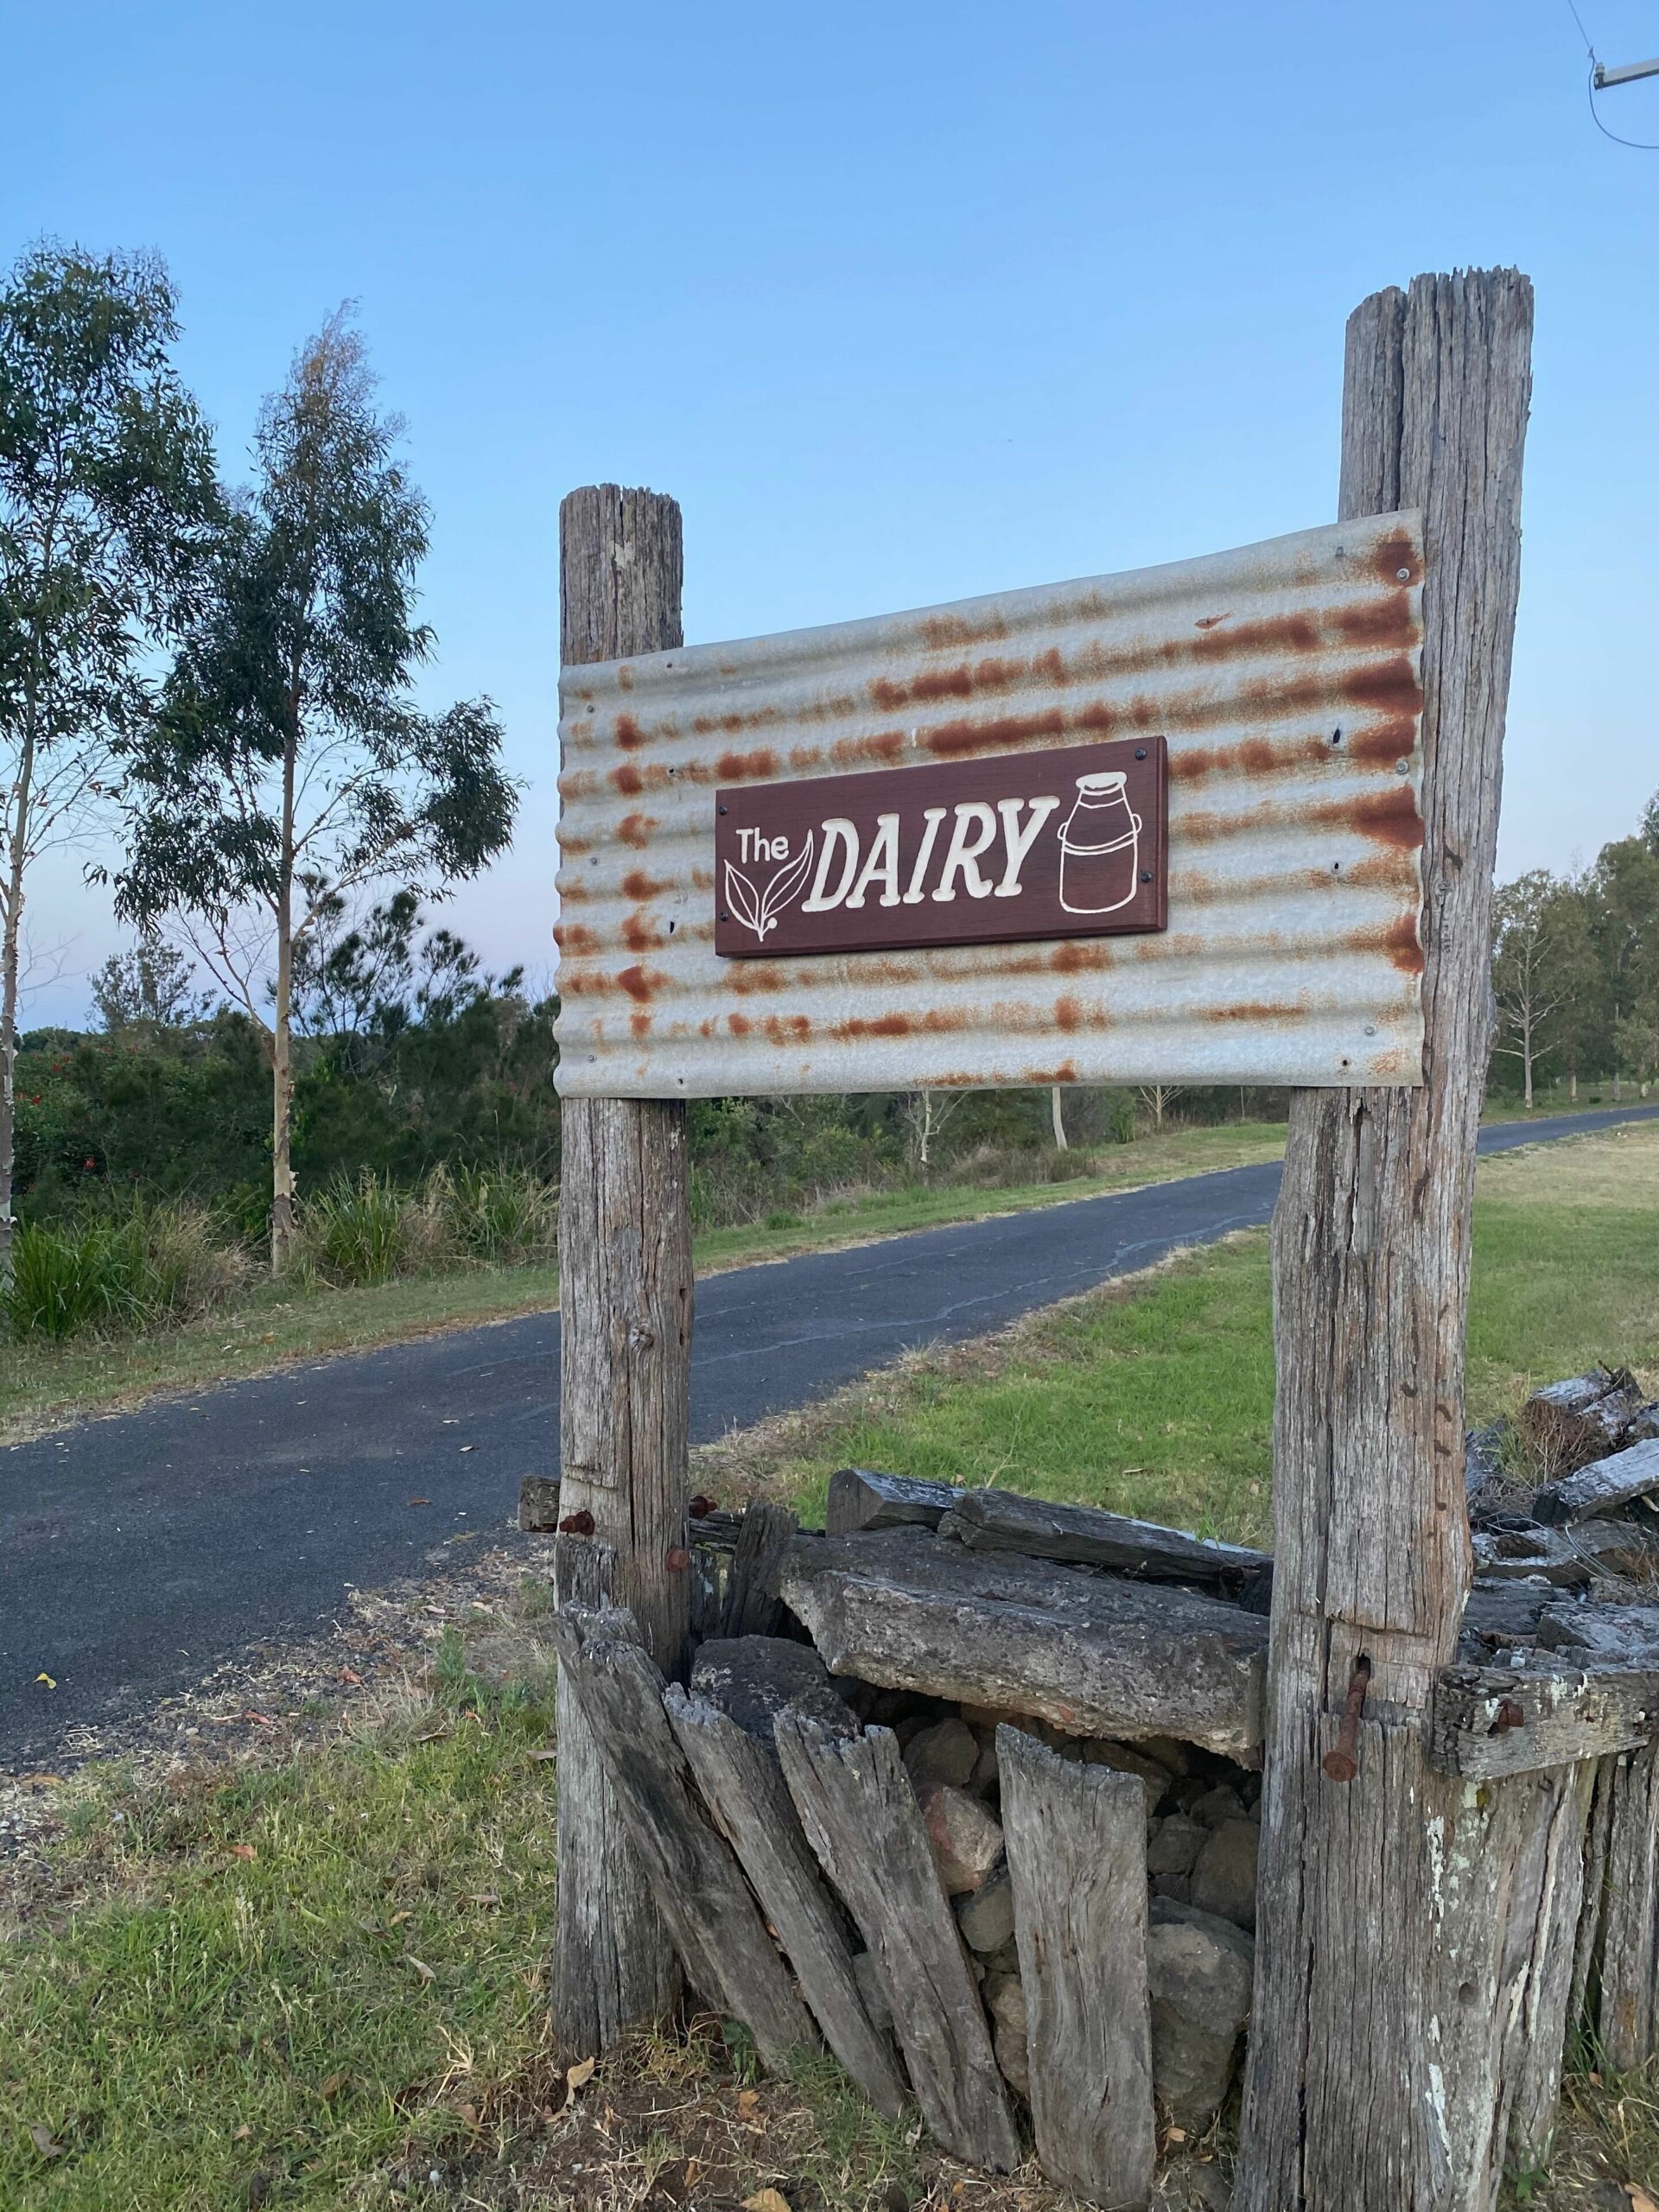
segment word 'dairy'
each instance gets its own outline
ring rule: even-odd
[[[1166,923],[1166,764],[1163,739],[1150,738],[965,762],[734,788],[717,793],[715,950],[723,957],[749,957],[1161,931]]]

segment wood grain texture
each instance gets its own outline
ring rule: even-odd
[[[1147,1955],[1147,1791],[1141,1777],[1064,1760],[1024,1732],[1003,1724],[996,1733],[1001,1808],[1027,2027],[1031,2104],[1038,2157],[1049,2179],[1091,2202],[1112,2209],[1144,2207],[1150,2195],[1155,2158]]]
[[[1489,1780],[1589,1759],[1644,1744],[1659,1732],[1659,1671],[1547,1671],[1542,1667],[1523,1670],[1497,1668],[1452,1668],[1437,1678],[1429,1734],[1430,1758],[1438,1770],[1474,1780]]]
[[[907,2099],[889,2037],[873,2027],[860,1994],[845,1928],[804,1838],[775,1752],[710,1700],[671,1685],[664,1696],[669,1719],[705,1802],[735,1853],[797,1975],[808,2005],[839,2063],[886,2118],[898,2119]]]
[[[1344,517],[1413,506],[1424,513],[1422,939],[1426,1084],[1420,1090],[1335,1090],[1293,1093],[1284,1177],[1272,1232],[1278,1384],[1274,1415],[1275,1556],[1256,1983],[1236,2203],[1245,2212],[1442,2212],[1490,2204],[1501,2036],[1457,2045],[1467,2080],[1446,2083],[1435,2050],[1451,2026],[1445,1963],[1463,1938],[1447,1924],[1465,1900],[1465,1786],[1428,1769],[1425,1725],[1438,1671],[1452,1658],[1469,1575],[1463,1379],[1475,1147],[1490,1030],[1489,955],[1503,725],[1519,574],[1521,474],[1530,381],[1531,286],[1513,270],[1423,276],[1364,302],[1348,326],[1341,493]],[[1372,1666],[1356,1782],[1334,1783],[1321,1770],[1357,1660]]]
[[[1171,1586],[1151,1587],[1071,1567],[1004,1554],[978,1554],[918,1528],[901,1527],[835,1538],[797,1535],[781,1567],[781,1592],[832,1670],[874,1682],[1046,1719],[1075,1733],[1119,1738],[1169,1734],[1248,1761],[1260,1745],[1267,1622],[1236,1606]]]
[[[727,1637],[771,1637],[779,1624],[778,1575],[781,1560],[798,1524],[793,1512],[783,1506],[756,1498],[750,1503],[742,1517],[728,1590],[723,1631]]]
[[[1594,1762],[1580,1762],[1536,1777],[1538,1797],[1516,1868],[1519,1904],[1512,1920],[1516,1951],[1524,1931],[1529,1930],[1523,1967],[1515,1978],[1503,2063],[1500,2107],[1507,2101],[1509,2126],[1494,2129],[1509,2167],[1523,2171],[1542,2168],[1549,2154],[1555,2129],[1567,2037],[1577,2018],[1573,2005],[1575,1940],[1583,1904],[1587,1821],[1597,1770]]]
[[[939,1524],[940,1535],[979,1550],[1015,1552],[1027,1556],[1104,1567],[1152,1580],[1199,1581],[1236,1586],[1245,1576],[1271,1572],[1271,1555],[1089,1507],[1065,1504],[995,1490],[983,1489],[965,1491]]]
[[[1533,1510],[1540,1522],[1568,1526],[1589,1518],[1615,1514],[1630,1503],[1659,1491],[1659,1437],[1636,1441],[1580,1467],[1577,1471],[1537,1491]]]
[[[786,1969],[779,1956],[732,1850],[704,1810],[664,1707],[664,1679],[641,1647],[632,1616],[618,1609],[596,1611],[568,1604],[556,1613],[551,1624],[561,1669],[598,1745],[620,1819],[693,1985],[711,2007],[749,2028],[763,2063],[774,2071],[785,2070],[795,2055],[816,2047],[817,2037]]]
[[[561,1277],[561,1513],[591,1512],[596,1537],[615,1554],[614,1585],[603,1594],[634,1612],[652,1656],[666,1672],[677,1672],[689,1619],[690,1575],[668,1562],[686,1543],[687,1394],[693,1298],[683,1107],[675,1103],[568,1098],[563,1104],[559,1250]],[[614,1809],[593,1745],[561,1680],[558,1694],[560,1885],[552,2003],[556,2029],[566,2050],[583,2056],[607,2049],[634,2023],[661,2016],[673,1999],[672,1953]],[[600,485],[570,493],[561,508],[561,646],[565,666],[658,650],[681,643],[681,519],[675,502],[650,493]]]
[[[963,1493],[948,1484],[851,1467],[835,1471],[830,1478],[826,1514],[826,1533],[834,1536],[862,1529],[913,1524],[935,1528]]]
[[[1606,1872],[1599,1962],[1600,1994],[1598,2022],[1603,2061],[1615,2073],[1641,2066],[1659,2050],[1659,1745],[1618,1758],[1609,1777]]]
[[[1593,2027],[1592,1993],[1598,1968],[1605,1911],[1611,1802],[1618,1759],[1610,1756],[1595,1763],[1590,1811],[1584,1843],[1580,1906],[1574,1941],[1572,1981],[1567,2015],[1569,2026]]]
[[[671,1944],[623,1826],[613,1790],[582,1707],[561,1671],[556,1694],[558,1887],[556,1896],[556,1937],[551,1973],[551,2012],[562,2047],[570,2060],[594,2055],[613,2044],[635,2020],[666,2018],[676,2002],[680,1983]],[[556,1607],[608,1608],[617,1604],[620,1573],[615,1549],[594,1539],[562,1534],[555,1537],[553,1585]]]
[[[952,1912],[944,1892],[912,1789],[891,1731],[876,1728],[852,1739],[831,1733],[805,1717],[785,1712],[775,1723],[775,1740],[786,1782],[806,1837],[874,1956],[892,2004],[895,2028],[925,2122],[941,2146],[969,2164],[997,2171],[1012,2171],[1020,2159],[1018,2137],[979,1997]]]

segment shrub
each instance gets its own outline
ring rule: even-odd
[[[432,1240],[421,1236],[414,1199],[391,1180],[365,1171],[356,1183],[340,1180],[305,1200],[299,1212],[296,1256],[299,1270],[310,1277],[340,1287],[381,1284],[412,1268],[421,1245]]]
[[[134,1331],[181,1322],[223,1302],[249,1272],[245,1255],[217,1243],[207,1213],[191,1205],[153,1206],[138,1200],[125,1214],[73,1217],[54,1223],[23,1223],[14,1236],[12,1280],[0,1293],[0,1315],[14,1337],[39,1336],[62,1341],[88,1331]]]
[[[426,1202],[435,1209],[454,1243],[466,1255],[481,1262],[520,1262],[551,1254],[556,1234],[556,1189],[521,1169],[499,1166],[491,1168],[462,1166],[452,1174],[440,1167],[428,1179]]]

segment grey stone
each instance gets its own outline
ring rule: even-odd
[[[1030,2092],[1027,2043],[1027,2012],[1022,1985],[1014,1974],[987,1974],[982,1993],[993,2022],[993,2048],[999,2068],[1012,2087],[1027,2099]]]
[[[1192,1879],[1189,1872],[1160,1873],[1152,1878],[1151,1888],[1155,1897],[1184,1903],[1190,1902]]]
[[[1023,2040],[1027,2030],[1027,2008],[1021,1981],[1016,1974],[988,1975],[985,1988],[986,2003],[994,2020],[1016,2032]]]
[[[770,1745],[775,1714],[789,1707],[802,1710],[841,1737],[857,1733],[857,1720],[831,1686],[825,1665],[814,1648],[786,1638],[754,1636],[708,1640],[698,1649],[692,1669],[691,1688],[722,1708],[748,1734]]]
[[[1016,2032],[999,2021],[994,2024],[992,2039],[994,2053],[999,2068],[1008,2084],[1022,2097],[1029,2100],[1030,2089],[1028,2053],[1027,2040],[1023,2031]]]
[[[1148,1843],[1147,1863],[1151,1875],[1189,1873],[1210,1836],[1210,1831],[1187,1815],[1175,1813],[1156,1822]]]
[[[1000,1764],[994,1741],[988,1745],[982,1745],[967,1785],[973,1794],[983,1797],[995,1793],[1000,1789]]]
[[[1157,1898],[1152,1904],[1147,1943],[1154,2088],[1175,2121],[1188,2127],[1205,2128],[1219,2108],[1236,2073],[1243,2031],[1249,2016],[1254,1972],[1255,1941],[1231,1923],[1191,1906]]]
[[[977,1762],[980,1748],[972,1731],[961,1719],[950,1717],[918,1731],[903,1747],[904,1764],[918,1792],[931,1783],[944,1783],[960,1788],[967,1784]]]
[[[1237,1790],[1224,1783],[1214,1786],[1196,1798],[1186,1808],[1192,1816],[1211,1827],[1217,1827],[1227,1821],[1242,1817],[1245,1808],[1242,1797]]]
[[[1253,1931],[1255,1923],[1260,1830],[1258,1823],[1243,1816],[1230,1819],[1212,1831],[1192,1868],[1191,1900],[1193,1905]]]
[[[1136,1748],[1164,1767],[1171,1775],[1178,1777],[1188,1775],[1191,1770],[1191,1748],[1173,1737],[1159,1736],[1138,1739]]]
[[[976,1892],[969,1893],[957,1903],[957,1917],[963,1937],[972,1950],[983,1955],[998,1952],[1013,1939],[1014,1929],[1014,1897],[1005,1863],[995,1869]]]
[[[1106,1767],[1140,1777],[1146,1783],[1148,1810],[1154,1811],[1169,1788],[1173,1778],[1167,1769],[1140,1750],[1109,1739],[1085,1739],[1082,1751],[1085,1763]]]

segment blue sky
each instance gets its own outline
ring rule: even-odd
[[[564,5],[287,0],[282,7],[8,2],[0,249],[42,233],[163,252],[183,296],[183,363],[237,474],[259,396],[281,380],[296,342],[353,297],[435,518],[423,607],[442,645],[426,687],[434,701],[487,690],[501,704],[527,794],[515,849],[450,914],[494,963],[550,971],[556,753],[556,505],[571,485],[611,477],[674,493],[685,508],[688,639],[741,635],[1183,556],[1324,521],[1333,512],[1343,320],[1366,292],[1426,268],[1516,261],[1539,289],[1522,604],[1510,717],[1501,867],[1567,866],[1629,829],[1659,780],[1656,697],[1659,158],[1609,144],[1586,112],[1584,49],[1565,0],[1376,7],[1110,4],[1093,0]],[[30,1022],[79,1018],[86,976],[118,936],[67,860],[39,881],[29,934],[63,971],[35,995]],[[1579,0],[1604,60],[1659,52],[1659,8],[1631,0]],[[1659,141],[1659,82],[1603,96],[1614,127]]]

